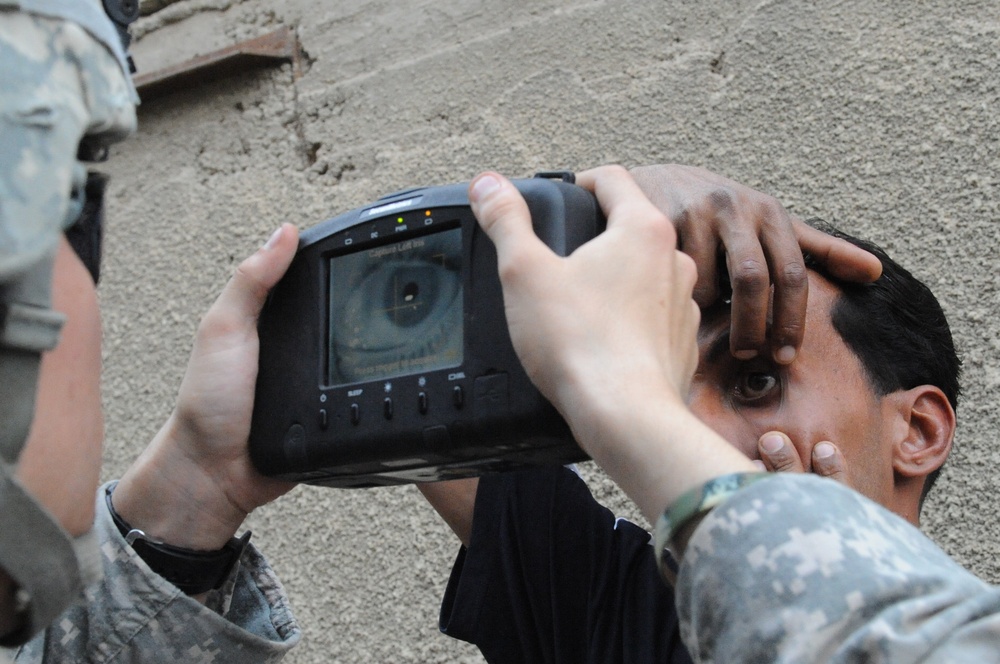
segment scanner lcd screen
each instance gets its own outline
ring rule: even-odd
[[[459,366],[463,360],[463,304],[461,227],[451,229],[329,258],[329,293],[328,386],[335,386],[370,381]]]

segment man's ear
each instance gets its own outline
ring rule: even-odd
[[[906,422],[905,435],[899,436],[893,449],[893,469],[899,475],[910,478],[926,476],[943,464],[951,450],[956,423],[955,413],[948,399],[938,387],[930,385],[922,385],[896,394],[900,416]]]

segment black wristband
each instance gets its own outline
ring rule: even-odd
[[[687,540],[705,515],[738,491],[758,481],[775,476],[767,472],[745,472],[729,474],[714,478],[684,493],[671,505],[666,508],[657,521],[654,533],[655,554],[661,577],[671,586],[676,585],[676,576]],[[675,560],[677,565],[672,564]]]
[[[200,551],[178,547],[154,540],[138,529],[133,528],[120,517],[114,509],[111,496],[117,482],[107,487],[105,496],[109,513],[124,539],[151,569],[189,595],[197,594],[220,588],[226,580],[248,544],[251,534],[249,530],[238,538],[234,537],[221,549],[214,551]]]

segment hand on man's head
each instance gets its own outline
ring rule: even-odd
[[[852,244],[814,229],[786,211],[775,198],[700,168],[675,164],[635,167],[631,173],[644,193],[675,224],[679,237],[679,247],[696,262],[698,277],[693,296],[701,307],[708,307],[719,298],[719,259],[724,256],[732,287],[732,319],[731,352],[744,359],[753,357],[766,342],[775,360],[784,364],[791,362],[802,343],[804,334],[808,288],[803,252],[809,252],[832,276],[849,281],[866,282],[876,280],[882,271],[877,258]],[[773,289],[773,320],[768,331],[768,309],[772,285]]]

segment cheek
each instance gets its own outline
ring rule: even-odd
[[[818,442],[827,441],[834,443],[845,457],[848,475],[852,475],[869,467],[871,461],[862,457],[870,454],[874,446],[872,442],[874,431],[864,412],[859,410],[821,409],[816,407],[816,403],[834,404],[829,400],[818,400],[810,403],[785,403],[777,410],[765,412],[748,412],[744,414],[748,435],[753,436],[755,441],[762,435],[770,431],[778,431],[788,436],[796,450],[805,470],[810,472],[812,449]]]
[[[100,395],[101,355],[101,325],[96,294],[89,275],[63,240],[54,273],[53,308],[67,315],[57,348],[44,354],[39,377],[33,422],[17,472],[21,481],[57,518],[71,534],[78,535],[88,531],[93,522],[93,495],[99,481],[103,436],[103,420]]]
[[[746,456],[752,459],[760,458],[757,449],[757,441],[759,437],[755,423],[744,415],[726,406],[716,392],[694,384],[691,390],[688,405],[693,414]]]
[[[696,416],[750,459],[760,459],[757,445],[760,437],[770,431],[780,431],[791,439],[806,469],[810,468],[811,447],[820,440],[828,440],[833,432],[817,419],[816,408],[799,408],[800,404],[786,403],[774,408],[751,408],[733,409],[717,391],[703,385],[695,384],[692,388],[688,406]]]

